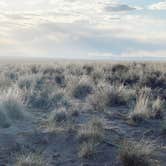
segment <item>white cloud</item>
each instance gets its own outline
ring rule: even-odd
[[[154,10],[166,10],[166,1],[161,1],[163,2],[160,2],[153,4],[149,6],[149,9]]]
[[[7,8],[8,5],[7,4],[5,1],[0,1],[0,9],[3,8]]]
[[[111,12],[123,12],[135,10],[137,9],[134,7],[129,6],[125,4],[114,4],[112,5],[113,4],[105,6],[105,10]]]
[[[122,57],[127,54],[139,56],[139,54],[146,56],[151,53],[155,52],[157,56],[163,54],[161,50],[164,52],[166,40],[166,35],[165,30],[166,20],[162,19],[156,20],[154,17],[146,15],[133,14],[131,10],[137,10],[138,8],[116,2],[112,0],[49,0],[28,0],[30,1],[15,0],[14,2],[10,0],[6,0],[8,6],[6,10],[0,10],[0,56],[5,55],[25,55],[34,56],[38,55],[47,56],[93,56],[91,55],[97,56],[96,52],[106,58],[110,56],[114,57],[117,55]]]

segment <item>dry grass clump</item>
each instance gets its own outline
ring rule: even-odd
[[[77,85],[73,92],[73,96],[76,98],[81,99],[85,98],[86,96],[92,92],[92,87],[87,84],[82,83],[82,84]]]
[[[47,120],[47,128],[50,132],[63,131],[72,131],[74,128],[72,121],[70,120],[73,120],[69,118],[71,118],[69,112],[65,109],[67,108],[61,107],[59,108],[58,108],[54,110],[51,112],[50,113]]]
[[[150,142],[148,141],[143,140],[139,141],[124,141],[121,147],[120,152],[120,160],[121,160],[123,165],[126,166],[150,166],[151,164],[151,157],[150,159],[152,152],[153,154],[154,149],[154,145]]]
[[[155,69],[146,67],[147,70],[145,71],[143,76],[141,80],[140,79],[140,84],[144,86],[150,87],[154,89],[154,88],[158,88],[165,87],[166,85],[165,80],[166,82],[166,78],[163,72],[160,71]]]
[[[89,77],[85,76],[83,76],[79,78],[72,76],[70,77],[68,77],[68,86],[66,90],[68,91],[69,95],[70,95],[77,99],[85,99],[88,95],[92,93],[93,89],[93,83]]]
[[[87,142],[83,142],[80,146],[79,155],[78,153],[79,157],[84,158],[89,158],[95,154],[96,152],[95,146],[93,142],[89,141]]]
[[[59,89],[56,87],[48,86],[43,87],[41,90],[36,89],[31,92],[31,93],[27,95],[27,102],[30,107],[41,109],[50,109],[60,105],[65,106],[69,105],[68,104],[67,100],[63,92],[63,90]]]
[[[163,106],[163,102],[159,97],[153,102],[152,107],[152,118],[158,119],[162,119],[164,115],[163,114],[163,109],[164,111]]]
[[[78,152],[79,157],[88,158],[92,156],[96,151],[96,147],[103,139],[104,135],[104,131],[103,126],[100,120],[96,119],[92,119],[92,120],[82,126],[78,131],[78,136],[80,143],[80,147],[79,154]]]
[[[2,119],[1,124],[1,126],[9,126],[9,125],[11,121],[20,120],[24,119],[26,115],[25,111],[25,107],[23,103],[21,93],[18,89],[17,87],[12,87],[14,88],[11,88],[6,91],[6,90],[1,92],[0,99],[0,119]]]
[[[17,156],[16,159],[16,161],[15,166],[46,166],[46,164],[40,155],[32,153],[28,154],[26,154],[25,156],[25,154]]]
[[[134,110],[130,113],[129,117],[135,122],[140,122],[149,119],[162,119],[164,115],[163,114],[163,104],[162,100],[158,97],[156,100],[152,100],[151,97],[151,89],[145,88],[143,89],[141,89],[141,91],[137,99],[136,104]]]
[[[49,123],[54,124],[54,125],[61,124],[67,120],[67,112],[65,108],[60,108],[58,109],[56,111],[56,109],[50,113],[49,118],[48,119]]]
[[[100,120],[96,119],[92,119],[92,120],[82,126],[78,131],[78,137],[81,143],[82,142],[89,140],[92,140],[94,142],[100,142],[103,138],[104,132],[103,125]]]
[[[9,98],[8,100],[2,102],[2,106],[4,109],[7,115],[10,119],[16,120],[20,120],[24,118],[25,112],[25,108],[23,104],[19,101],[13,98]]]
[[[95,93],[88,98],[89,99],[89,103],[93,108],[93,109],[97,111],[101,111],[105,110],[106,107],[122,106],[126,106],[134,99],[135,95],[135,91],[130,89],[128,89],[123,85],[115,86],[111,86],[107,84],[103,83],[104,84],[99,85]]]
[[[96,64],[95,69],[91,74],[91,76],[95,85],[97,85],[97,84],[105,79],[105,73],[104,69],[100,66],[97,66]]]
[[[121,64],[117,64],[112,67],[112,72],[119,72],[117,73],[127,72],[129,69],[129,67],[125,65]]]
[[[60,86],[61,87],[65,87],[66,86],[65,77],[63,74],[58,74],[55,76],[55,80],[56,84]]]
[[[108,93],[107,96],[107,101],[106,105],[109,106],[116,106],[127,105],[134,97],[134,91],[131,90],[126,88],[123,84],[122,85],[116,86],[111,86],[108,92],[106,93]]]
[[[0,73],[0,79],[1,77],[0,82],[0,89],[2,89],[2,90],[7,88],[11,86],[12,83],[10,79],[6,77],[4,73],[2,73],[4,72]]]
[[[10,120],[4,111],[4,109],[1,105],[0,107],[0,127],[5,128],[7,128],[11,125],[11,121]]]
[[[135,107],[133,111],[133,112],[130,113],[129,117],[135,122],[140,122],[149,118],[150,117],[149,110],[149,102],[150,98],[149,94],[143,93],[141,93],[137,99]]]
[[[87,65],[89,64],[83,66],[83,70],[84,70],[86,75],[90,75],[94,70],[94,66],[92,65]]]
[[[19,88],[24,89],[28,89],[29,90],[33,88],[34,88],[34,87],[37,83],[38,82],[40,81],[42,77],[42,73],[38,73],[34,74],[26,74],[22,76],[20,76],[17,83],[19,87]]]

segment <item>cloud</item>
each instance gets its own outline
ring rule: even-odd
[[[105,10],[111,12],[123,12],[135,10],[138,8],[127,6],[129,5],[123,4],[111,4],[113,5],[109,5],[105,6]]]
[[[139,8],[107,0],[95,0],[91,1],[87,0],[51,0],[53,1],[40,0],[24,2],[21,0],[17,0],[14,2],[19,2],[27,5],[20,5],[19,9],[13,6],[13,10],[8,9],[0,12],[0,56],[5,55],[11,55],[15,56],[19,55],[34,56],[44,56],[67,57],[91,57],[93,52],[93,56],[99,56],[105,58],[110,57],[126,57],[122,55],[127,55],[131,57],[131,55],[139,56],[140,54],[144,56],[150,56],[150,54],[156,53],[156,57],[166,50],[165,46],[166,40],[166,35],[165,30],[166,20],[161,18],[156,20],[155,17],[147,15],[141,15],[137,12],[130,13],[126,11],[133,11]],[[16,5],[10,0],[6,0],[6,2]],[[33,6],[30,11],[31,4]]]
[[[161,1],[163,2],[160,2],[153,4],[148,7],[150,10],[166,10],[166,1]]]
[[[0,10],[2,8],[6,8],[7,7],[7,3],[3,1],[0,1]]]

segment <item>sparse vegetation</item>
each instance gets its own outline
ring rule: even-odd
[[[50,113],[49,120],[48,119],[49,123],[53,124],[57,125],[55,124],[60,124],[66,121],[67,119],[67,113],[65,109],[64,108],[60,108],[57,110],[55,110]]]
[[[28,154],[24,155],[25,154],[17,156],[15,166],[46,166],[46,164],[40,155],[32,153]]]
[[[92,120],[85,124],[79,129],[78,133],[78,137],[81,142],[87,141],[88,140],[92,140],[94,142],[100,142],[102,140],[104,132],[103,127],[103,126],[100,120],[96,119],[92,119]]]
[[[138,98],[136,104],[136,105],[133,112],[130,113],[130,118],[135,122],[139,122],[145,120],[149,118],[149,108],[148,106],[149,102],[148,104],[149,100],[149,95],[142,93]]]
[[[104,135],[104,131],[103,126],[100,120],[96,119],[92,119],[92,120],[83,125],[78,131],[78,136],[80,143],[80,145],[79,156],[84,158],[88,158],[93,155],[94,155],[96,147],[96,145],[100,143],[103,139]]]
[[[155,160],[159,163],[158,165],[165,166],[165,151],[161,147],[156,145],[158,149],[154,151],[153,141],[157,138],[157,145],[160,141],[162,145],[164,145],[166,129],[165,119],[166,97],[166,65],[162,63],[109,63],[87,62],[86,64],[82,62],[74,63],[65,62],[62,64],[57,62],[48,64],[34,64],[6,65],[0,67],[0,151],[0,165],[35,166],[46,166],[48,161],[48,165],[65,165],[67,164],[75,166],[85,164],[96,165],[115,165],[111,163],[119,163],[125,166],[150,166]],[[16,153],[26,152],[22,155],[18,155],[15,161],[12,156]],[[124,141],[119,152],[119,142],[126,139],[131,141]],[[144,141],[140,141],[139,138],[144,138]],[[35,153],[40,150],[40,155]]]
[[[84,142],[80,145],[79,156],[79,157],[84,158],[89,158],[94,155],[96,151],[95,152],[95,147],[94,142],[88,141],[89,142]]]
[[[11,123],[8,117],[4,111],[4,109],[1,105],[0,108],[0,127],[5,128],[9,127]]]
[[[147,141],[143,140],[139,141],[124,141],[121,148],[120,153],[120,158],[124,166],[149,166],[151,165],[151,161],[150,156],[154,150],[154,145],[151,143]]]

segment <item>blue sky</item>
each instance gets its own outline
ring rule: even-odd
[[[26,1],[18,0],[0,0],[0,56],[5,56],[40,57],[81,58],[120,59],[165,59],[166,61],[166,0],[86,0],[30,0]]]

